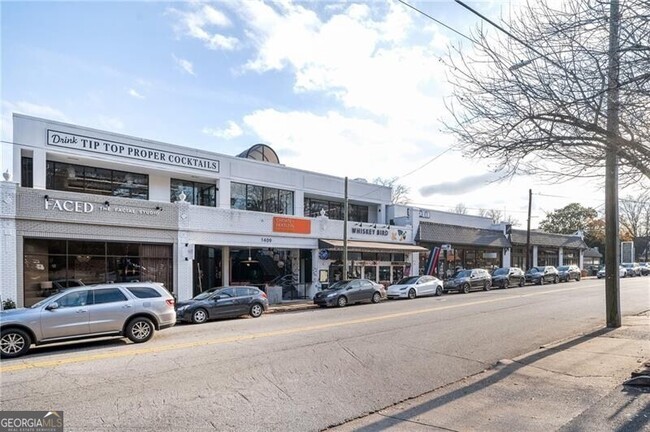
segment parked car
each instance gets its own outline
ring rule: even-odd
[[[492,286],[496,287],[507,288],[513,285],[517,285],[521,287],[525,286],[525,275],[524,271],[520,268],[516,267],[507,267],[505,268],[499,268],[494,270],[492,274]]]
[[[457,270],[452,276],[444,282],[444,292],[455,291],[464,293],[468,293],[473,289],[480,288],[488,292],[492,284],[492,279],[487,270],[481,269],[472,269],[470,270]]]
[[[580,281],[581,277],[581,272],[580,268],[576,265],[566,265],[557,267],[560,282],[567,282],[570,280]]]
[[[650,275],[650,263],[644,262],[642,263],[639,264],[639,265],[641,269],[641,274],[644,276]]]
[[[176,310],[176,317],[178,321],[189,322],[196,324],[203,323],[211,319],[235,317],[247,314],[254,318],[260,317],[264,312],[268,310],[268,299],[266,294],[258,288],[253,286],[237,286],[235,287],[218,287],[207,290],[191,299],[186,301],[178,302]]]
[[[7,310],[0,312],[0,357],[5,358],[17,357],[26,353],[32,344],[39,345],[48,343],[108,336],[125,336],[135,343],[145,342],[152,338],[155,332],[175,325],[174,298],[160,283],[134,283],[132,284],[104,284],[71,288],[47,298],[27,308]]]
[[[322,307],[333,306],[344,307],[349,304],[355,303],[366,302],[379,303],[386,295],[385,289],[382,285],[366,279],[351,279],[337,282],[325,290],[318,292],[313,298],[314,303]]]
[[[627,276],[627,270],[624,266],[619,266],[619,278],[623,278]],[[603,267],[598,271],[597,276],[597,278],[600,279],[605,277],[606,275],[606,269],[607,268]]]
[[[49,281],[41,283],[41,297],[48,297],[52,295],[73,287],[80,287],[85,285],[81,280],[77,279],[59,279],[57,280]]]
[[[413,299],[420,296],[433,295],[440,296],[443,292],[443,282],[439,279],[433,276],[425,275],[420,276],[412,276],[403,278],[395,284],[388,287],[387,296],[389,299],[402,298],[406,298]]]
[[[529,269],[526,273],[526,282],[542,285],[549,282],[558,283],[560,279],[558,270],[553,266],[537,266]]]
[[[641,268],[638,263],[623,263],[621,264],[625,269],[626,267],[627,275],[630,277],[641,276],[642,274]]]

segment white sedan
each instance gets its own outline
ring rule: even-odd
[[[420,296],[433,295],[440,296],[443,292],[443,282],[439,279],[433,276],[424,275],[422,276],[415,276],[405,277],[395,284],[388,287],[387,292],[388,299],[405,298],[413,299]]]
[[[621,266],[619,266],[619,277],[622,278],[626,277],[627,275],[627,270],[625,267]],[[605,267],[604,267],[598,271],[597,276],[598,279],[604,278],[606,274],[605,269]]]

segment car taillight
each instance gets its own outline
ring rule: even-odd
[[[266,299],[268,299],[267,295],[266,293],[262,291],[261,294],[262,297]]]
[[[175,300],[173,299],[167,299],[166,302],[169,306],[174,307],[175,303]]]

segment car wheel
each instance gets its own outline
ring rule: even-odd
[[[503,288],[505,289],[509,288],[510,284],[510,280],[508,277],[504,282]]]
[[[484,281],[483,286],[483,290],[485,291],[489,291],[491,286],[491,285],[490,281]]]
[[[381,300],[381,294],[379,292],[375,292],[372,297],[371,299],[372,303],[379,303]]]
[[[129,322],[126,329],[126,335],[132,342],[137,343],[142,343],[150,340],[153,336],[155,330],[154,326],[152,322],[149,318],[143,317],[137,317]]]
[[[525,279],[523,278],[521,278],[519,282],[519,287],[524,287],[525,285]]]
[[[339,307],[345,307],[348,303],[348,299],[344,296],[340,296],[337,301],[338,308]]]
[[[553,283],[556,284],[560,281],[559,280],[558,276],[555,276],[553,280]]]
[[[0,357],[5,358],[11,358],[18,357],[25,354],[29,350],[31,343],[31,338],[25,331],[18,329],[9,329],[7,330],[3,330],[0,337]]]
[[[196,324],[200,324],[206,322],[208,318],[208,314],[206,310],[202,308],[197,308],[192,314],[192,323]]]
[[[462,286],[462,292],[466,294],[468,294],[469,293],[471,288],[469,283],[464,283]]]
[[[258,318],[262,315],[264,310],[262,305],[258,303],[254,303],[251,307],[249,311],[250,316],[254,318]]]
[[[576,278],[576,281],[580,281],[581,280],[581,276],[579,273]]]
[[[417,295],[417,294],[414,288],[411,288],[408,293],[408,298],[411,299],[415,299]]]
[[[544,285],[545,283],[545,281],[543,277],[541,277],[538,284],[540,285]]]
[[[442,296],[443,292],[443,288],[440,286],[439,285],[436,289],[435,295],[438,296]]]

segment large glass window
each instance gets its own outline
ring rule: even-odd
[[[29,188],[33,187],[33,160],[31,157],[27,157],[23,156],[21,159],[21,186],[24,187],[29,187]]]
[[[294,214],[294,196],[292,191],[278,189],[255,185],[250,185],[233,182],[231,184],[231,208],[279,214],[286,214],[290,215]]]
[[[171,179],[170,200],[172,202],[180,201],[179,196],[183,193],[187,202],[194,205],[216,207],[216,184],[202,183],[176,179]]]
[[[305,198],[304,203],[304,215],[308,217],[317,217],[321,215],[321,210],[325,210],[325,214],[329,219],[338,220],[343,220],[343,203],[310,198]],[[358,222],[368,222],[368,207],[359,205],[349,204],[348,209],[348,220]]]
[[[149,180],[148,175],[127,172],[51,161],[47,161],[47,189],[87,193],[99,195],[105,195],[147,200],[149,192]]]
[[[75,241],[40,239],[24,239],[24,305],[29,306],[65,287],[111,282],[150,281],[163,283],[168,290],[173,291],[173,273],[172,246],[168,244],[117,243],[109,242]]]

